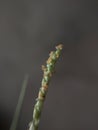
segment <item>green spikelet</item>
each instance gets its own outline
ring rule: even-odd
[[[53,74],[55,68],[55,64],[59,57],[61,53],[62,47],[61,43],[60,45],[56,46],[56,51],[54,51],[49,54],[49,58],[48,59],[46,62],[46,66],[42,65],[43,75],[43,77],[40,90],[39,89],[38,97],[36,103],[34,107],[33,116],[33,121],[31,121],[31,123],[29,125],[29,130],[38,130],[39,123],[42,110],[44,102],[47,92],[50,80]]]

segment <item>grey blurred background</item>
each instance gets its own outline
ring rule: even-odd
[[[63,42],[64,48],[62,52],[62,55],[58,62],[56,66],[56,73],[53,77],[49,89],[45,103],[39,128],[39,130],[98,130],[98,1],[96,0],[16,0],[18,1],[10,0],[0,0],[0,130],[9,130],[13,115],[16,107],[22,84],[25,75],[27,72],[30,76],[24,101],[22,108],[17,130],[27,130],[28,124],[32,118],[32,113],[33,109],[40,85],[42,74],[41,65],[45,63],[49,53],[59,42]]]

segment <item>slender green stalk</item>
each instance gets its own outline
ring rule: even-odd
[[[16,130],[17,125],[20,113],[23,101],[25,94],[28,81],[29,76],[27,75],[25,75],[25,76],[22,87],[18,101],[18,103],[16,107],[16,110],[13,117],[12,123],[10,129],[11,130]]]
[[[61,43],[60,45],[56,46],[56,51],[51,52],[47,61],[46,62],[46,66],[42,66],[43,73],[43,77],[40,90],[39,91],[37,101],[34,107],[33,115],[33,119],[29,125],[29,130],[38,130],[39,123],[42,110],[44,102],[47,92],[50,80],[53,74],[55,68],[55,64],[59,57],[61,53],[62,47]]]

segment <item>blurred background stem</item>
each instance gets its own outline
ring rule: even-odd
[[[25,95],[26,89],[28,82],[29,76],[27,73],[24,78],[23,84],[21,90],[20,94],[16,108],[13,118],[11,125],[10,130],[16,130],[18,122],[19,116],[20,116],[20,112],[22,107],[23,100]]]

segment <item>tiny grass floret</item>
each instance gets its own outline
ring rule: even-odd
[[[39,123],[42,110],[44,102],[48,89],[49,83],[53,74],[55,69],[55,65],[60,56],[62,48],[63,48],[62,44],[61,44],[57,46],[56,47],[56,51],[52,51],[49,55],[49,57],[47,61],[46,62],[46,66],[42,65],[43,76],[41,84],[41,87],[38,94],[38,99],[37,97],[36,103],[34,107],[33,115],[33,119],[29,125],[29,130],[38,130]]]

